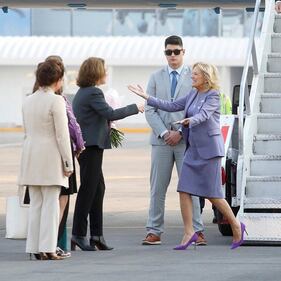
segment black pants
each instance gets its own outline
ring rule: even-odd
[[[103,153],[103,149],[101,149],[96,146],[86,147],[86,150],[81,154],[79,158],[80,170],[80,179],[81,183],[77,197],[76,202],[74,213],[72,234],[79,236],[87,236],[87,222],[88,214],[90,217],[90,236],[98,236],[103,235],[103,201],[105,189],[105,185],[102,170]]]

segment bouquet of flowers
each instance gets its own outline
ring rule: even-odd
[[[110,135],[111,145],[113,147],[117,148],[118,146],[122,146],[122,142],[124,138],[124,133],[119,130],[115,128],[111,127]]]
[[[120,146],[122,146],[122,142],[124,138],[124,133],[117,129],[116,123],[115,121],[111,121],[110,124],[110,134],[111,146],[116,148]],[[117,91],[113,89],[109,89],[109,90],[105,92],[105,98],[107,103],[114,109],[121,107],[121,103],[119,95]]]

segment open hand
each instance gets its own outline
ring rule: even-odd
[[[128,85],[128,89],[132,92],[143,98],[147,100],[149,96],[148,96],[140,85],[135,86],[131,85]]]

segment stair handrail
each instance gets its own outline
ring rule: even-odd
[[[244,66],[240,86],[239,99],[238,122],[238,141],[239,155],[243,155],[244,151],[244,134],[243,130],[244,118],[244,102],[246,107],[245,112],[249,116],[251,113],[249,94],[248,83],[247,84],[248,73],[250,65],[251,59],[252,57],[253,67],[253,74],[256,75],[259,73],[255,40],[255,35],[257,27],[259,12],[261,4],[261,0],[256,0],[253,19],[253,23],[251,29],[248,44],[245,63]]]

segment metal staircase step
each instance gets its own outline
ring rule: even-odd
[[[281,33],[281,15],[277,14],[278,15],[275,15],[274,30],[274,32],[279,33]]]
[[[279,176],[248,176],[247,178],[247,182],[280,182],[281,180],[281,175],[277,175]],[[280,191],[281,189],[281,184],[280,186]],[[281,199],[281,196],[280,197]]]
[[[250,160],[251,161],[250,168],[250,175],[253,176],[264,176],[281,175],[281,155],[253,155]]]
[[[256,135],[255,137],[254,135],[253,152],[254,154],[259,155],[281,155],[281,135]]]
[[[281,198],[281,175],[276,175],[278,176],[248,176],[246,179],[246,183],[245,196],[248,198],[277,198]]]
[[[240,214],[238,213],[239,220],[245,224],[248,235],[244,235],[245,241],[250,241],[277,242],[281,241],[281,213],[248,213]]]
[[[262,113],[266,113],[281,114],[281,93],[265,93],[261,95],[261,98],[260,109]],[[281,63],[280,61],[280,65],[281,67]]]
[[[281,53],[281,33],[273,33],[271,36],[271,52],[274,53]]]
[[[261,198],[257,197],[258,198],[255,197],[251,198],[245,198],[244,203],[244,208],[247,209],[281,209],[281,198],[264,198],[266,197]]]
[[[257,122],[258,130],[257,128],[258,134],[281,134],[281,114],[273,113],[259,113],[261,114],[257,114]]]
[[[280,98],[281,97],[281,93],[264,93],[260,95],[262,96],[260,97],[265,98]]]
[[[272,53],[268,55],[267,70],[270,73],[281,73],[281,53]]]
[[[254,136],[254,141],[265,140],[265,141],[268,140],[266,141],[275,140],[281,140],[281,133],[280,135],[270,134],[258,134]],[[280,154],[275,154],[278,155]],[[260,155],[262,155],[261,153]]]
[[[264,74],[264,92],[268,93],[273,92],[280,93],[281,91],[281,73],[268,73]],[[281,36],[280,38],[280,45],[281,43]]]

